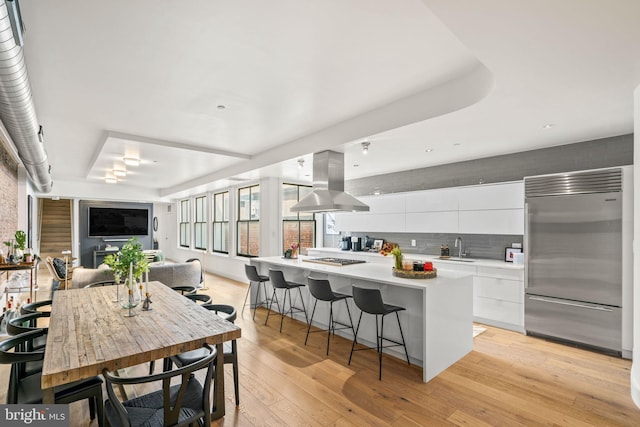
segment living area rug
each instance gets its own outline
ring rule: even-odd
[[[486,328],[477,325],[473,325],[473,336],[474,338],[487,330]]]

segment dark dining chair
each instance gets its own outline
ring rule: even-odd
[[[42,300],[44,301],[30,302],[32,303],[23,304],[20,309],[20,314],[27,314],[35,312],[44,311],[49,311],[52,304],[52,300]],[[39,310],[45,307],[49,307],[49,310]]]
[[[191,426],[200,425],[209,426],[211,422],[210,392],[216,353],[214,348],[205,343],[205,356],[187,365],[152,375],[140,377],[122,377],[110,372],[106,369],[103,370],[108,398],[104,405],[105,416],[110,426]],[[161,380],[162,388],[153,392],[124,401],[120,400],[116,394],[113,385],[133,385],[150,383]],[[204,384],[200,383],[195,377],[194,372],[207,367]],[[180,379],[177,384],[171,386],[171,379]]]
[[[171,289],[182,294],[183,295],[192,294],[196,293],[197,289],[195,286],[187,285],[181,285],[177,286],[171,286]]]
[[[29,346],[28,342],[44,336],[45,330],[34,330],[17,335],[0,342],[0,364],[11,364],[6,404],[42,404],[41,371],[25,374],[24,364],[31,362],[41,362],[44,358],[44,351],[40,350],[31,352],[19,350]],[[102,380],[98,376],[62,385],[54,388],[54,404],[67,404],[81,400],[88,399],[91,419],[97,418],[100,427],[104,425],[103,409]]]
[[[46,335],[49,328],[38,324],[38,319],[48,319],[52,313],[48,312],[37,312],[23,315],[12,318],[7,324],[7,331],[9,335],[18,335],[22,333],[37,330],[44,330],[45,335],[28,342],[27,341],[25,349],[27,351],[32,351],[44,348],[46,343]]]
[[[118,284],[114,281],[116,280],[107,280],[105,281],[94,282],[86,285],[84,288],[103,287],[104,286],[112,286]]]
[[[238,358],[237,343],[235,339],[230,342],[225,342],[223,355],[224,359],[224,364],[232,364],[234,381],[235,403],[239,406],[239,381]],[[192,351],[179,354],[170,358],[169,365],[164,368],[171,369],[171,363],[175,363],[178,366],[184,366],[201,358],[205,355],[202,348]],[[224,319],[232,323],[236,320],[237,316],[236,309],[232,306],[224,304],[204,304],[203,307],[213,312]],[[214,395],[218,384],[214,382]]]
[[[203,294],[185,294],[184,296],[189,299],[199,304],[210,304],[212,303],[212,299],[209,295]]]

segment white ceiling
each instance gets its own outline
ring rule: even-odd
[[[595,0],[540,0],[479,2],[475,0],[358,0],[260,1],[186,0],[172,4],[150,0],[94,2],[20,0],[26,28],[25,53],[39,121],[44,127],[55,192],[87,183],[95,198],[112,191],[103,180],[127,153],[135,152],[144,161],[117,185],[138,188],[151,199],[176,197],[263,176],[282,176],[286,179],[311,182],[311,153],[328,149],[346,152],[345,178],[350,179],[633,132],[633,91],[640,83],[640,2],[636,0],[599,1]],[[360,142],[371,141],[369,156],[362,156]],[[296,159],[305,158],[305,169],[298,169]]]

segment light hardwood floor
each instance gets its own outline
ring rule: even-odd
[[[242,329],[242,337],[238,342],[240,362],[240,406],[235,406],[230,365],[225,369],[226,417],[211,424],[217,426],[324,426],[330,425],[415,426],[463,425],[469,426],[640,426],[640,410],[631,402],[629,386],[630,361],[554,343],[491,327],[474,339],[474,351],[427,384],[421,382],[421,369],[391,357],[384,357],[383,381],[377,379],[377,359],[374,351],[355,353],[351,366],[347,365],[351,342],[336,336],[332,338],[330,356],[325,356],[326,335],[319,333],[310,335],[308,346],[304,346],[306,324],[286,318],[282,334],[278,333],[279,317],[270,318],[268,327],[264,325],[267,310],[259,309],[254,323],[248,307],[236,322]],[[234,305],[240,311],[248,284],[207,274],[206,283],[214,302]],[[89,421],[87,404],[80,402],[71,405],[71,426],[98,425]],[[0,366],[0,398],[4,401],[8,371],[7,366]],[[38,299],[45,299],[48,293],[40,291]]]

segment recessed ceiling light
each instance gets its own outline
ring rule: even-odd
[[[217,109],[223,110],[226,109],[226,106],[221,104],[222,105],[217,105]]]
[[[353,167],[358,167],[361,165],[357,164],[353,164]]]
[[[459,146],[462,144],[460,143],[454,143],[453,146]]]
[[[429,153],[433,151],[433,150],[432,148],[428,148],[424,150],[426,151],[425,152]]]
[[[305,162],[303,158],[301,158],[297,160],[298,166],[299,169],[303,169],[304,165],[304,161]]]
[[[113,177],[106,177],[105,180],[105,182],[109,184],[113,184],[117,183],[117,178]]]
[[[545,124],[543,127],[543,129],[549,129],[553,127],[554,125],[555,124],[547,123],[549,124]]]
[[[123,158],[125,164],[129,166],[139,166],[140,162],[140,160],[136,158],[125,157],[124,160]]]
[[[127,171],[122,169],[115,169],[111,172],[113,172],[113,176],[114,175],[117,177],[125,177],[127,173]]]
[[[370,142],[369,142],[366,141],[361,143],[362,149],[362,153],[365,155],[367,155],[369,150]]]

